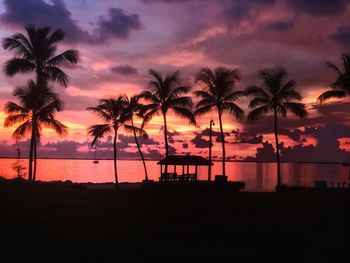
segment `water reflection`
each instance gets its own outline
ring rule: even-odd
[[[38,160],[38,179],[46,181],[55,180],[70,180],[76,182],[113,182],[113,166],[111,160],[101,160],[99,164],[94,164],[92,160],[63,160],[49,159],[47,160]],[[289,185],[297,185],[299,183],[306,186],[312,186],[315,180],[324,180],[332,183],[336,186],[348,180],[348,175],[350,167],[334,164],[286,163],[281,163],[282,182]],[[273,163],[239,163],[227,162],[227,174],[230,180],[245,181],[247,191],[269,191],[273,190],[276,184],[276,165]],[[119,177],[121,182],[140,182],[145,178],[141,161],[129,160],[119,160],[118,165]],[[11,164],[16,160],[12,159],[0,159],[0,174],[5,177],[10,178],[15,176],[15,172],[11,168]],[[159,167],[156,161],[146,161],[150,179],[158,180],[159,174]],[[208,171],[206,167],[199,167],[198,172],[198,178],[201,180],[206,180]],[[220,174],[221,170],[221,162],[215,162],[212,171],[212,175]],[[23,164],[27,164],[26,160]]]

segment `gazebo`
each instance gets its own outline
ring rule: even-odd
[[[214,164],[209,161],[201,156],[181,155],[172,155],[159,161],[157,164],[160,165],[160,176],[159,180],[162,182],[171,181],[197,181],[198,166],[210,166]],[[173,172],[167,172],[163,171],[163,165],[173,166]],[[182,166],[182,173],[180,174],[177,173],[177,166]],[[195,166],[194,172],[190,173],[190,166]]]

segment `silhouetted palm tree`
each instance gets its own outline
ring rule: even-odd
[[[41,86],[40,81],[52,81],[57,82],[63,86],[67,86],[69,78],[67,74],[59,68],[65,63],[76,64],[78,60],[78,51],[74,50],[67,50],[57,55],[56,56],[57,47],[57,43],[64,39],[65,33],[59,29],[50,34],[51,28],[49,27],[39,27],[29,26],[25,28],[27,36],[19,33],[7,38],[3,39],[2,44],[3,48],[13,53],[14,57],[6,62],[4,67],[5,75],[12,76],[18,73],[28,73],[35,72],[37,78],[36,82],[37,86]]]
[[[127,131],[128,130],[132,131],[135,141],[137,147],[141,157],[143,164],[145,175],[145,180],[147,181],[149,180],[145,160],[138,140],[138,136],[143,136],[144,139],[148,138],[147,132],[143,129],[143,125],[141,125],[141,128],[136,127],[134,122],[134,118],[135,116],[141,119],[143,119],[143,114],[142,114],[144,107],[139,101],[140,99],[140,95],[134,95],[129,98],[127,98],[126,112],[129,116],[130,127],[129,128],[126,124]]]
[[[116,98],[101,99],[100,104],[94,107],[88,107],[87,110],[91,111],[99,117],[106,123],[94,125],[89,127],[88,133],[94,137],[92,142],[92,146],[95,144],[97,139],[105,137],[106,135],[113,134],[114,170],[116,188],[119,188],[119,185],[117,169],[117,142],[118,132],[119,128],[123,127],[128,128],[126,124],[129,120],[130,116],[127,114],[126,109],[128,100],[126,96],[122,95]]]
[[[225,162],[225,139],[222,122],[222,116],[224,111],[227,111],[232,114],[238,119],[242,118],[244,114],[242,109],[234,102],[243,95],[243,92],[234,90],[236,82],[239,81],[239,74],[238,70],[230,70],[222,67],[218,67],[213,71],[208,68],[202,68],[196,76],[194,82],[203,85],[203,90],[195,91],[195,95],[201,99],[196,106],[195,115],[199,116],[209,112],[214,108],[216,108],[218,112],[219,122],[221,135],[222,151],[222,175],[226,177]]]
[[[31,134],[30,140],[29,163],[29,167],[28,171],[29,179],[35,181],[36,177],[37,142],[39,142],[42,132],[42,127],[47,127],[51,128],[60,135],[63,135],[67,133],[67,127],[57,120],[55,118],[55,113],[62,110],[63,106],[63,102],[59,98],[57,94],[53,92],[51,88],[47,86],[42,87],[38,89],[37,84],[33,81],[31,79],[25,87],[17,87],[13,93],[13,96],[17,97],[19,101],[19,104],[12,102],[8,102],[5,107],[6,111],[8,115],[5,120],[4,125],[5,127],[9,127],[19,123],[20,124],[13,133],[13,137],[17,139],[23,139],[26,135]],[[34,171],[33,168],[33,160],[34,162]]]
[[[337,67],[336,65],[330,62],[328,62],[325,64],[337,74],[337,79],[331,85],[332,90],[327,91],[323,93],[319,96],[317,102],[322,103],[327,100],[333,98],[342,98],[350,95],[350,55],[348,54],[343,54],[342,58],[342,62],[343,62],[342,68]]]
[[[163,118],[163,125],[166,156],[167,158],[169,155],[167,121],[167,114],[169,110],[172,110],[177,116],[188,119],[191,124],[195,124],[195,119],[191,110],[192,104],[192,99],[188,96],[183,96],[190,91],[190,87],[186,86],[181,86],[179,78],[179,71],[177,71],[164,77],[158,72],[150,68],[149,73],[153,78],[153,80],[149,81],[148,87],[149,91],[144,91],[141,96],[149,102],[151,103],[146,106],[147,113],[144,114],[146,124],[152,117],[161,113]],[[167,173],[167,166],[165,166],[165,170]]]
[[[304,117],[308,114],[305,108],[305,104],[298,102],[302,100],[302,98],[300,94],[295,90],[296,82],[292,79],[287,81],[287,73],[285,69],[281,68],[279,68],[272,70],[262,70],[260,73],[260,77],[262,81],[262,86],[251,86],[246,89],[246,95],[254,97],[249,104],[249,108],[253,109],[249,113],[247,118],[249,122],[255,121],[258,117],[272,113],[274,120],[274,129],[276,148],[277,172],[277,186],[281,186],[280,159],[280,154],[278,136],[278,125],[277,127],[278,116],[287,117],[288,111],[300,118]]]

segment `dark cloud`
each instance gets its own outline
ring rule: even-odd
[[[240,144],[244,143],[251,144],[259,144],[263,143],[263,135],[259,135],[252,133],[241,132],[238,130],[234,130],[231,132],[235,137],[235,142],[234,140],[233,144]]]
[[[275,155],[274,148],[271,143],[267,142],[262,143],[262,147],[258,147],[257,150],[257,151],[254,157],[247,157],[246,160],[249,161],[268,162],[275,161],[276,159]]]
[[[292,8],[296,13],[303,13],[313,15],[338,15],[344,13],[349,2],[349,0],[310,0],[304,1],[306,0],[288,0],[287,2],[288,6]]]
[[[209,146],[209,141],[204,139],[203,139],[201,134],[196,134],[194,138],[192,140],[191,138],[191,143],[193,143],[196,148],[208,148]]]
[[[98,44],[109,40],[113,38],[122,39],[126,39],[132,30],[137,30],[141,28],[141,23],[138,15],[134,14],[127,14],[124,10],[117,8],[110,8],[106,16],[100,16],[97,22],[97,26],[92,34],[80,27],[77,21],[72,18],[72,14],[67,8],[63,0],[50,0],[49,2],[42,0],[24,0],[18,1],[4,0],[5,12],[1,15],[0,19],[2,23],[18,26],[25,26],[29,25],[42,26],[50,26],[55,29],[60,28],[66,32],[66,41],[71,42],[84,42],[92,44]]]
[[[338,44],[343,47],[348,48],[350,47],[350,26],[343,26],[345,25],[338,27],[337,32],[334,32],[336,33],[330,35],[331,39],[332,39]]]
[[[340,148],[339,138],[348,138],[350,135],[350,127],[338,124],[339,125],[328,125],[321,127],[306,127],[304,131],[298,130],[291,132],[295,140],[300,139],[300,136],[307,135],[314,137],[317,141],[317,145],[303,145],[303,143],[293,146],[285,147],[283,141],[281,144],[281,161],[298,162],[304,161],[309,162],[346,162],[349,153]],[[264,142],[262,147],[258,147],[255,157],[248,157],[247,160],[264,161],[275,161],[274,149],[274,145],[268,142]]]
[[[247,0],[243,1],[223,0],[223,11],[227,19],[234,22],[238,22],[251,16],[253,11],[257,9],[261,9],[272,6],[276,3],[276,0]]]
[[[123,75],[129,76],[130,75],[138,74],[138,73],[137,69],[129,65],[119,65],[111,68],[111,72],[113,73],[117,73]]]
[[[272,30],[280,32],[284,32],[289,30],[293,28],[295,21],[291,20],[287,20],[289,21],[277,21],[267,25],[267,28]]]
[[[50,26],[54,28],[62,28],[66,33],[66,40],[70,42],[84,42],[89,40],[89,34],[78,25],[77,21],[73,19],[71,14],[62,0],[53,0],[49,3],[43,0],[24,0],[18,1],[8,0],[4,0],[4,4],[6,11],[2,14],[0,18],[3,23],[22,26],[32,25],[39,26]]]
[[[206,128],[199,133],[197,132],[196,131],[195,136],[191,141],[195,146],[197,148],[208,148],[209,146],[209,140],[203,139],[204,135],[205,137],[209,137],[210,132],[209,128]],[[212,140],[216,142],[221,142],[221,133],[216,131],[212,131]],[[225,133],[225,137],[226,139],[229,135],[230,137],[230,133]],[[227,142],[226,140],[225,142]]]
[[[174,130],[172,131],[168,131],[168,142],[171,143],[175,143],[176,139],[175,138],[176,136],[180,136],[181,135],[178,131]]]
[[[124,39],[128,38],[129,35],[132,30],[137,30],[141,29],[141,22],[137,14],[127,14],[124,10],[117,8],[109,8],[107,16],[100,16],[98,20],[96,32],[100,41],[108,39],[112,37]]]

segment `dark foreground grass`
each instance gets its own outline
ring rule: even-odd
[[[79,189],[59,189],[55,188],[12,185],[0,185],[0,262],[24,262],[35,259],[39,262],[87,262],[147,262],[151,261],[158,262],[198,262],[202,260],[209,262],[272,262],[349,262],[350,234],[350,205],[349,192],[326,192],[237,193],[195,189],[170,190],[98,191]],[[340,261],[343,256],[346,261]]]

